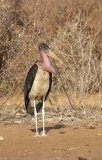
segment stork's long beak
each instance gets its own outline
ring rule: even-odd
[[[48,52],[48,56],[49,56],[55,60],[57,60],[62,64],[64,63],[53,53],[50,49]]]

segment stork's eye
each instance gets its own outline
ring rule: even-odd
[[[40,47],[40,49],[44,47],[40,46],[39,49]]]

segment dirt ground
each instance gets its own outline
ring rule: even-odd
[[[48,160],[87,160],[101,160],[102,158],[102,129],[101,127],[97,128],[93,128],[79,127],[79,125],[72,126],[64,125],[64,124],[60,122],[61,123],[46,123],[46,128],[47,136],[45,137],[35,137],[35,126],[23,124],[13,124],[7,125],[1,124],[0,127],[0,135],[5,139],[1,141],[0,142],[0,160],[36,160],[43,160],[41,159]],[[42,127],[39,127],[39,131],[41,135]]]
[[[70,112],[69,113],[68,109],[63,111],[61,110],[57,111],[57,112],[49,110],[45,112],[45,122],[46,132],[47,136],[45,137],[39,136],[41,137],[35,137],[35,124],[34,117],[32,117],[26,113],[25,109],[23,109],[24,105],[23,103],[20,108],[14,103],[10,103],[15,101],[15,100],[11,100],[11,102],[8,102],[6,105],[2,106],[2,104],[0,104],[1,108],[0,109],[0,160],[102,160],[102,118],[99,119],[99,120],[91,116],[90,121],[86,119],[79,119],[75,116],[71,117]],[[40,135],[41,135],[42,131],[42,117],[40,120],[40,112],[39,115],[39,124],[38,122]],[[20,104],[19,100],[16,100],[19,104]]]

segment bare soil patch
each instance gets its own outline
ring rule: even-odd
[[[40,160],[67,160],[65,159],[72,160],[85,160],[80,158],[84,158],[88,160],[101,160],[102,158],[102,121],[94,122],[94,124],[90,124],[89,122],[81,120],[80,122],[75,121],[77,120],[70,121],[66,123],[62,121],[58,121],[54,122],[54,115],[52,120],[48,122],[46,118],[46,130],[47,136],[45,137],[35,137],[35,123],[33,118],[31,122],[29,122],[29,117],[28,119],[28,123],[27,121],[23,122],[13,123],[7,124],[7,122],[3,123],[0,124],[0,136],[4,138],[5,139],[0,141],[0,159],[3,160],[35,160],[33,159]],[[41,136],[42,128],[42,121],[40,121],[39,124],[39,130]]]
[[[50,107],[44,109],[46,110],[45,114],[45,124],[47,137],[35,137],[35,124],[34,117],[27,114],[24,108],[24,104],[22,101],[23,98],[17,99],[17,95],[15,100],[14,98],[7,101],[7,98],[2,98],[0,102],[1,102],[0,115],[0,137],[5,140],[0,140],[0,160],[37,160],[67,160],[65,159],[72,160],[102,160],[102,118],[101,114],[94,115],[93,111],[87,119],[81,119],[77,117],[74,110],[70,110],[63,105],[63,107],[58,109],[53,107],[54,105],[50,106],[47,100],[46,105]],[[38,124],[40,136],[42,132],[42,122],[41,111],[38,115],[39,122]],[[59,104],[61,104],[61,99]]]

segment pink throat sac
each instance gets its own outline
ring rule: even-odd
[[[44,70],[48,72],[56,74],[56,71],[49,57],[48,58],[48,54],[47,56],[42,48],[40,53],[41,53],[42,60],[41,61],[41,65]]]

